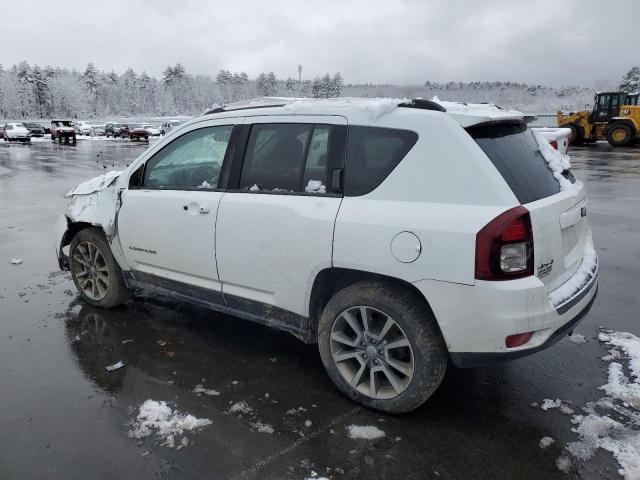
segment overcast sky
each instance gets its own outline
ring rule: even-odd
[[[166,65],[181,62],[189,73],[214,75],[219,69],[244,70],[253,78],[262,71],[274,71],[279,78],[297,77],[296,65],[303,64],[303,79],[330,72],[340,71],[347,82],[412,84],[433,81],[507,80],[548,85],[575,84],[590,86],[609,80],[615,81],[634,64],[640,64],[640,1],[562,0],[547,1],[455,0],[401,0],[371,1],[334,0],[209,1],[205,0],[101,1],[21,1],[0,0],[0,63],[7,67],[20,61],[81,69],[91,60],[100,69],[122,72],[129,67],[159,76]]]

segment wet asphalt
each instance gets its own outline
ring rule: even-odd
[[[441,389],[418,410],[408,415],[393,417],[364,409],[339,394],[325,374],[315,346],[304,345],[290,335],[174,300],[170,296],[140,292],[126,306],[109,311],[92,308],[80,301],[68,273],[57,271],[52,232],[56,217],[65,207],[64,193],[81,181],[114,168],[122,168],[144,150],[147,144],[118,140],[82,140],[74,147],[42,141],[27,145],[0,143],[0,479],[135,479],[152,478],[222,479],[306,479],[313,472],[335,479],[376,479],[617,478],[617,464],[610,454],[602,451],[586,462],[574,460],[570,474],[561,473],[554,465],[565,444],[577,440],[568,415],[532,407],[531,402],[560,398],[576,409],[601,397],[598,387],[606,382],[606,365],[598,358],[607,352],[596,340],[598,326],[640,334],[638,299],[640,255],[640,147],[616,150],[603,143],[571,150],[575,176],[585,182],[589,198],[588,214],[601,262],[599,295],[592,310],[575,331],[588,339],[583,345],[565,339],[544,352],[508,363],[467,370],[449,369]],[[127,436],[131,420],[145,399],[164,400],[179,410],[212,420],[212,424],[189,436],[190,445],[180,450],[161,447],[153,436],[141,442]],[[374,441],[349,439],[347,425],[377,425],[387,436]],[[230,403],[244,400],[253,410],[248,414],[228,413]],[[198,396],[191,391],[197,383],[220,392],[219,396]],[[257,422],[273,425],[274,434],[257,432],[253,425]],[[539,439],[550,435],[556,442],[546,450],[539,447]],[[122,359],[126,367],[110,373],[103,368]],[[19,266],[10,264],[12,257],[24,260]],[[306,409],[294,414],[285,413],[300,406]]]

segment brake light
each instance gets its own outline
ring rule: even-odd
[[[558,142],[555,140],[551,141],[549,143],[554,149],[558,150]]]
[[[530,215],[527,209],[522,206],[517,206],[503,213],[491,221],[476,234],[475,278],[481,280],[507,280],[529,276],[533,274],[533,238]]]

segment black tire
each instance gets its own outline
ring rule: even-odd
[[[103,308],[110,308],[118,306],[124,303],[130,296],[130,292],[127,288],[120,268],[112,254],[110,247],[102,231],[97,228],[91,227],[80,231],[75,235],[70,245],[69,256],[69,261],[70,269],[74,283],[82,298],[91,305]],[[78,278],[81,275],[84,268],[82,263],[76,259],[83,258],[82,253],[82,249],[88,243],[94,245],[97,249],[102,257],[108,276],[106,291],[103,296],[97,295],[94,299],[81,287]]]
[[[76,145],[77,143],[77,139],[75,135],[72,138],[72,145]]]
[[[570,124],[563,125],[562,128],[568,128],[572,131],[569,136],[569,145],[581,145],[584,141],[584,135],[582,129],[579,125],[572,123],[568,123]]]
[[[63,137],[60,135],[57,136],[58,142],[60,144],[64,143],[63,142]]]
[[[441,383],[445,373],[449,357],[446,347],[434,315],[424,300],[411,290],[389,282],[362,281],[345,288],[334,295],[323,310],[318,327],[318,348],[327,373],[339,390],[357,402],[367,407],[393,414],[406,413],[419,407],[434,393]],[[352,387],[337,367],[332,354],[331,339],[332,329],[342,313],[353,307],[366,306],[383,313],[395,321],[409,341],[413,360],[413,372],[403,391],[393,398],[374,398]]]
[[[634,137],[631,127],[627,124],[622,123],[618,123],[614,124],[607,129],[607,140],[610,145],[615,146],[626,146],[631,145]]]

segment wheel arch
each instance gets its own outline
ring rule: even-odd
[[[309,326],[313,342],[317,342],[317,333],[319,320],[323,310],[333,295],[339,291],[349,286],[362,281],[368,280],[392,284],[410,291],[423,302],[425,306],[436,317],[428,300],[420,290],[413,284],[407,281],[397,278],[373,272],[344,268],[332,267],[321,270],[315,277],[311,291],[309,302]],[[443,334],[437,318],[436,319],[441,335]]]
[[[61,270],[69,270],[69,260],[68,255],[65,254],[63,249],[71,244],[72,241],[76,234],[81,231],[88,228],[96,228],[102,231],[106,238],[105,230],[101,226],[92,224],[88,222],[78,221],[74,221],[67,217],[66,216],[67,228],[62,235],[58,248],[59,248],[58,262]]]

